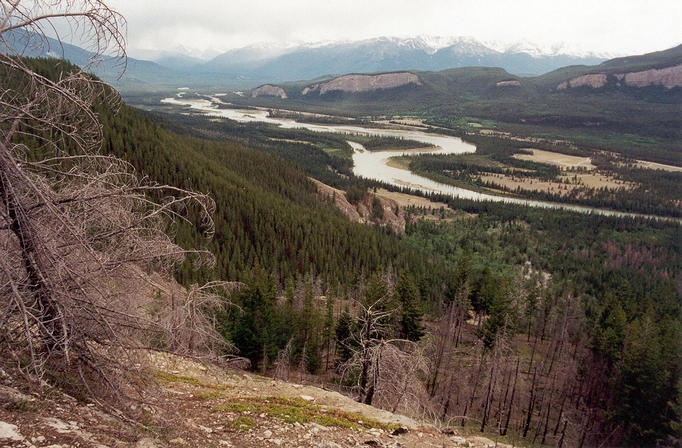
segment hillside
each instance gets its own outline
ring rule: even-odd
[[[103,152],[122,157],[151,180],[208,192],[216,201],[215,238],[207,247],[216,257],[215,269],[196,269],[188,262],[174,274],[182,284],[217,278],[243,282],[229,298],[231,305],[210,315],[223,341],[231,343],[252,369],[280,378],[305,378],[344,390],[361,402],[420,415],[429,415],[462,427],[462,431],[491,431],[528,442],[601,444],[607,435],[636,447],[653,440],[665,443],[677,436],[680,292],[680,226],[675,223],[574,213],[438,197],[453,210],[431,211],[414,207],[405,211],[405,233],[400,235],[384,227],[351,222],[332,205],[356,203],[379,214],[389,204],[372,198],[372,189],[380,186],[354,179],[342,155],[349,150],[332,136],[196,116],[146,114],[124,105],[116,112],[106,103],[97,106],[104,133]],[[261,380],[204,376],[204,371],[151,363],[166,386],[147,398],[168,403],[168,414],[135,404],[145,431],[169,443],[184,444],[173,428],[186,428],[198,441],[224,430],[243,445],[261,446],[266,438],[286,440],[292,429],[279,424],[293,415],[330,423],[316,403],[325,403],[322,392]],[[42,395],[53,430],[91,432],[79,415],[80,405],[55,404]],[[46,426],[22,396],[2,411],[2,422],[15,421],[21,434]],[[349,444],[368,442],[347,428],[371,422],[344,414],[332,421]],[[74,67],[51,60],[31,61],[38,71],[54,78]],[[177,228],[177,242],[190,247],[202,244],[194,229],[183,224]],[[140,433],[123,424],[114,426],[131,443],[138,443]],[[404,443],[384,433],[373,434],[369,445]],[[417,438],[420,447],[429,439],[428,431],[415,430],[394,437]],[[200,218],[192,208],[180,210],[180,217],[201,226]],[[308,175],[338,188],[320,193]],[[437,446],[465,441],[435,433]],[[168,416],[169,426],[155,425],[156,416]],[[353,413],[363,407],[342,399]],[[310,424],[309,433],[325,431]],[[495,80],[499,72],[483,69]],[[373,316],[383,320],[372,329]],[[343,191],[346,201],[333,199]]]
[[[240,447],[289,446],[327,448],[372,446],[416,448],[425,446],[487,448],[512,446],[480,436],[462,436],[451,428],[439,428],[427,423],[358,403],[339,393],[313,386],[279,380],[159,353],[150,353],[145,359],[149,382],[143,392],[146,419],[143,425],[136,425],[115,414],[84,403],[69,395],[55,391],[49,398],[26,390],[4,372],[0,371],[0,445],[18,447],[49,446],[54,448],[75,446],[92,447],[107,446],[145,448],[178,447]]]

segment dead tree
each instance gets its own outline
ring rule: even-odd
[[[517,359],[512,390],[508,408],[507,409],[507,413],[505,419],[505,423],[503,428],[500,434],[504,436],[506,435],[509,427],[509,424],[514,404],[514,400],[515,394],[517,387],[517,381],[519,372],[520,358],[517,357]]]
[[[420,345],[406,340],[385,338],[390,332],[389,326],[395,310],[382,308],[387,295],[368,305],[357,302],[361,310],[358,329],[351,337],[353,341],[348,345],[354,348],[350,359],[339,368],[343,377],[357,377],[356,391],[358,401],[367,404],[371,404],[394,411],[400,411],[416,415],[428,404],[427,392],[421,380],[428,374],[428,363]]]
[[[380,297],[375,302],[368,305],[355,301],[361,310],[359,318],[360,325],[358,331],[351,335],[352,342],[347,345],[354,347],[351,357],[341,368],[342,374],[346,375],[359,369],[359,374],[357,388],[358,398],[362,403],[371,404],[373,397],[376,380],[380,366],[381,346],[385,343],[384,337],[387,333],[387,325],[395,310],[382,310],[381,306],[386,297]]]
[[[31,379],[44,380],[46,371],[63,378],[76,378],[74,386],[88,389],[93,400],[102,393],[115,397],[122,390],[119,383],[130,373],[132,363],[122,359],[140,348],[165,348],[186,353],[211,349],[222,340],[212,329],[212,323],[203,313],[208,306],[221,306],[220,296],[229,286],[221,282],[175,294],[179,301],[174,315],[164,307],[152,312],[153,300],[148,272],[154,271],[167,280],[188,254],[199,264],[210,265],[213,259],[206,251],[187,251],[175,245],[172,239],[175,223],[188,220],[189,210],[201,217],[200,229],[209,239],[213,234],[213,201],[206,195],[143,181],[126,162],[100,153],[102,130],[93,106],[100,103],[115,108],[120,101],[116,91],[71,65],[54,80],[37,73],[22,55],[25,50],[47,45],[46,30],[55,31],[55,20],[70,25],[72,33],[82,37],[94,54],[91,65],[106,53],[125,68],[125,20],[101,0],[0,0],[0,119],[0,353],[2,362],[12,362]]]
[[[274,376],[279,379],[286,381],[290,381],[289,380],[291,369],[291,364],[293,357],[293,338],[289,340],[284,348],[278,352],[276,363],[276,367]]]
[[[530,396],[528,402],[528,407],[525,421],[523,425],[523,437],[526,438],[531,425],[532,418],[533,414],[533,410],[537,397],[536,382],[538,367],[536,366],[533,371],[533,375],[530,387]]]

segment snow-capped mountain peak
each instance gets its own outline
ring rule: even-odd
[[[511,53],[513,54],[524,53],[536,58],[550,56],[570,56],[580,58],[597,58],[606,59],[618,56],[619,55],[592,51],[581,46],[564,42],[556,42],[543,45],[525,40],[513,42],[487,41],[485,45],[501,53]]]

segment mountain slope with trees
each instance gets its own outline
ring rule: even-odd
[[[407,209],[411,219],[403,236],[383,228],[351,223],[324,198],[320,198],[308,175],[325,176],[345,186],[348,200],[371,197],[373,184],[354,179],[345,166],[313,141],[297,140],[297,132],[190,117],[147,115],[117,102],[116,92],[69,64],[51,59],[28,60],[1,54],[0,199],[3,261],[0,265],[0,369],[3,382],[22,377],[21,386],[47,398],[64,388],[92,407],[115,408],[119,417],[153,432],[158,415],[177,414],[164,389],[145,401],[149,383],[192,391],[181,418],[183,425],[209,402],[211,416],[228,415],[216,430],[244,431],[249,444],[271,438],[272,432],[251,438],[253,428],[272,419],[345,427],[394,429],[378,422],[318,407],[307,397],[228,396],[233,384],[208,383],[195,371],[187,376],[156,370],[141,372],[143,358],[150,354],[167,370],[165,351],[212,358],[218,362],[234,361],[233,345],[242,363],[278,378],[323,382],[365,404],[407,414],[426,415],[447,429],[491,433],[530,445],[587,446],[675,446],[680,436],[682,253],[679,223],[575,213],[435,196],[453,210]],[[7,414],[29,431],[35,409],[30,396],[2,388],[2,437],[23,442],[17,426],[4,423]],[[120,42],[119,16],[100,2],[36,3],[46,8],[82,6],[89,25],[112,24],[104,36]],[[58,406],[48,409],[66,420],[40,420],[61,434],[85,434]],[[167,292],[151,272],[173,276],[186,287]],[[38,13],[22,4],[17,13],[26,18]],[[131,287],[134,273],[147,289]],[[215,429],[199,428],[205,441]],[[142,401],[124,400],[133,391]],[[10,28],[21,18],[0,22]],[[167,406],[158,414],[149,404]]]

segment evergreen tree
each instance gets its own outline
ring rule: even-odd
[[[390,302],[388,286],[384,280],[378,273],[374,273],[367,282],[365,290],[364,305],[370,306],[378,303],[378,307],[382,309],[390,307]]]
[[[424,329],[421,323],[423,313],[420,306],[419,293],[415,285],[412,277],[408,272],[404,271],[401,275],[397,284],[395,293],[397,297],[397,301],[400,305],[399,316],[399,327],[398,337],[413,341],[417,341],[424,335]]]
[[[504,277],[500,285],[495,294],[491,296],[490,303],[488,307],[489,316],[479,331],[479,336],[483,341],[487,348],[491,348],[499,331],[508,331],[507,336],[513,333],[513,327],[515,320],[512,304],[513,287],[509,278]]]
[[[340,314],[335,330],[336,344],[338,357],[340,362],[346,362],[352,356],[352,345],[353,343],[351,339],[352,333],[354,326],[354,321],[347,308]]]
[[[450,280],[448,296],[448,300],[452,300],[459,295],[461,291],[468,290],[470,286],[470,281],[472,273],[472,255],[470,247],[467,245],[458,260],[454,271]]]
[[[634,321],[627,328],[619,377],[616,389],[616,409],[615,420],[626,425],[626,438],[630,444],[640,446],[653,446],[675,433],[670,421],[676,420],[673,416],[679,417],[679,403],[675,403],[675,396],[670,396],[671,372],[666,366],[667,349],[679,350],[679,347],[664,347],[652,317],[648,315]]]
[[[305,367],[307,371],[312,374],[318,373],[322,365],[321,348],[319,342],[319,337],[316,335],[309,338],[306,343],[304,347],[304,351]]]
[[[620,359],[625,336],[627,323],[625,314],[621,305],[612,294],[608,294],[605,298],[600,315],[592,334],[592,348],[598,353],[612,366]]]
[[[494,299],[496,292],[495,280],[491,272],[490,268],[486,265],[473,284],[471,294],[471,303],[473,308],[476,313],[489,313],[491,304]]]
[[[329,293],[326,299],[326,307],[323,331],[323,341],[326,351],[326,356],[325,369],[329,369],[329,362],[331,354],[331,344],[334,337],[335,322],[334,319],[334,309],[338,288],[338,286],[334,286]]]
[[[247,282],[248,287],[238,293],[235,301],[241,307],[241,312],[236,315],[231,339],[242,355],[250,360],[253,368],[260,367],[264,359],[274,359],[277,351],[277,345],[273,339],[275,335],[275,287],[267,273],[262,269],[255,269],[251,277]]]

